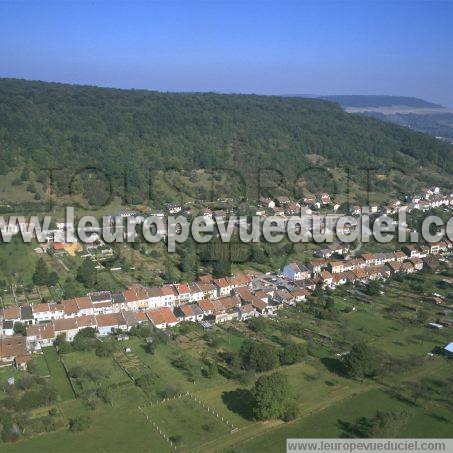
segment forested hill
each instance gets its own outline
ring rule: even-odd
[[[252,170],[262,167],[270,167],[291,173],[309,166],[308,154],[324,156],[328,167],[342,166],[359,167],[366,165],[413,168],[424,178],[420,167],[424,166],[444,174],[453,172],[452,147],[426,135],[370,118],[346,113],[338,105],[321,100],[290,97],[201,93],[166,93],[138,90],[123,90],[6,79],[0,79],[0,172],[5,173],[14,167],[26,165],[35,168],[54,166],[71,170],[78,167],[94,165],[101,167],[113,177],[121,175],[124,169],[128,171],[131,185],[141,185],[146,181],[148,168],[167,168],[174,167],[187,169],[221,167]]]

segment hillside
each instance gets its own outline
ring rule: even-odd
[[[326,100],[338,103],[349,113],[360,113],[380,120],[387,121],[414,129],[434,136],[443,139],[448,142],[453,143],[453,113],[442,106],[425,101],[417,98],[393,96],[378,96],[347,95],[343,96],[328,96],[321,98]]]
[[[0,79],[0,173],[4,174],[16,168],[26,167],[36,171],[48,167],[61,167],[55,182],[58,190],[65,191],[69,180],[77,168],[92,166],[102,168],[115,184],[121,185],[123,171],[127,170],[129,187],[138,192],[146,192],[150,169],[180,168],[189,170],[201,168],[229,168],[240,170],[246,176],[260,168],[275,168],[291,176],[311,165],[308,155],[322,156],[326,167],[349,167],[353,171],[364,166],[403,168],[414,172],[423,184],[433,175],[448,181],[453,170],[452,147],[423,134],[363,116],[347,114],[336,104],[317,99],[291,98],[268,96],[202,93],[166,93],[138,90],[124,90],[7,79]]]

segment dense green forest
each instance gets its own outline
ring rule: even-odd
[[[345,167],[353,170],[367,166],[381,168],[397,167],[413,173],[420,182],[426,183],[430,175],[440,175],[447,181],[453,172],[452,147],[429,136],[371,118],[345,113],[339,105],[322,100],[291,97],[203,93],[167,93],[138,90],[124,90],[7,79],[0,79],[0,175],[14,169],[26,167],[37,173],[43,168],[57,167],[62,170],[55,173],[57,189],[64,192],[71,176],[78,168],[92,166],[103,169],[116,184],[121,185],[126,172],[128,186],[138,192],[148,189],[149,170],[175,168],[189,170],[197,169],[228,168],[240,170],[245,177],[260,168],[275,168],[290,176],[312,165],[311,155],[321,156],[324,167]]]

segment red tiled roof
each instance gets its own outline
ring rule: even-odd
[[[78,305],[75,299],[69,299],[67,300],[62,300],[61,302],[65,315],[69,315],[76,314],[78,311]]]
[[[177,323],[178,321],[171,309],[167,307],[162,307],[164,308],[160,308],[153,310],[147,311],[146,313],[151,322],[156,325],[173,323]]]
[[[257,308],[258,309],[264,310],[268,305],[268,304],[260,299],[255,297],[252,302],[253,307]]]
[[[214,306],[211,300],[201,300],[197,302],[200,308],[205,312],[209,312],[214,310]]]
[[[20,308],[16,306],[12,306],[14,307],[8,307],[3,310],[3,316],[4,320],[20,319]]]
[[[225,310],[229,310],[233,308],[241,305],[239,300],[237,297],[231,296],[227,296],[217,300],[221,303]]]
[[[96,320],[98,327],[102,327],[117,326],[125,324],[125,322],[123,316],[119,313],[112,313],[110,314],[101,314],[96,316]]]
[[[75,300],[79,309],[80,310],[84,309],[88,309],[93,308],[93,304],[90,298],[88,297],[78,297],[80,298],[76,298]]]
[[[185,317],[195,316],[194,315],[194,314],[192,306],[189,304],[184,304],[179,307],[180,309],[183,313]]]
[[[40,304],[33,305],[32,308],[33,313],[41,313],[50,311],[50,307],[48,303],[38,303]]]
[[[220,288],[229,287],[230,285],[226,278],[221,278],[213,281],[215,285],[219,287]]]
[[[92,327],[95,328],[97,324],[96,319],[94,315],[85,315],[77,318],[76,317],[77,326],[80,328]]]
[[[76,318],[70,318],[66,319],[57,319],[53,321],[55,332],[65,331],[77,329],[78,327]]]

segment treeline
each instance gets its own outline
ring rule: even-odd
[[[42,179],[42,169],[52,167],[60,169],[53,174],[53,184],[60,193],[71,191],[68,183],[80,167],[100,168],[107,176],[83,176],[84,183],[90,185],[90,193],[101,189],[103,178],[108,180],[115,190],[127,185],[128,191],[138,195],[148,194],[150,171],[173,168],[189,170],[198,169],[228,168],[240,170],[245,177],[259,168],[273,168],[292,176],[311,166],[309,155],[323,156],[328,167],[342,166],[356,169],[367,165],[379,168],[397,167],[409,171],[425,166],[449,173],[453,171],[450,146],[421,133],[366,117],[347,114],[337,105],[322,100],[288,97],[203,93],[165,93],[137,90],[123,90],[6,79],[0,79],[0,175],[26,165]]]

